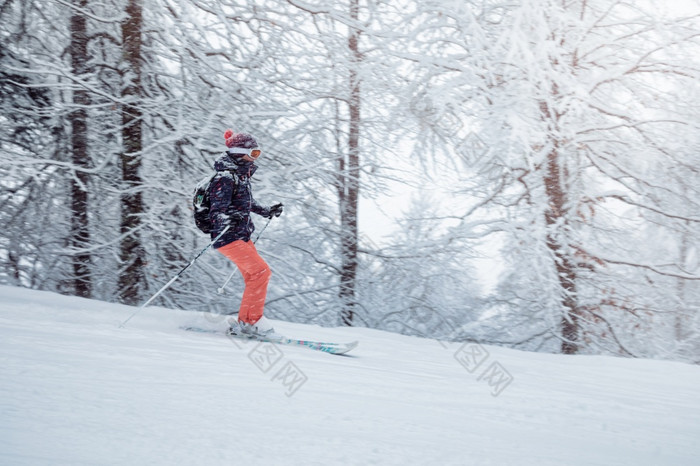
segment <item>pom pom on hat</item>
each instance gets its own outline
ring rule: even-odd
[[[224,133],[224,137],[226,145],[226,146],[230,148],[235,146],[233,146],[234,140],[233,142],[233,137],[235,134],[231,129],[227,129]]]

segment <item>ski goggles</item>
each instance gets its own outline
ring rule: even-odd
[[[236,154],[247,155],[253,159],[257,159],[261,155],[262,151],[260,148],[250,148],[252,149],[235,147],[230,149],[229,147],[228,152],[232,154]]]

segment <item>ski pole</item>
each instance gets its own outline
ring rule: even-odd
[[[217,293],[219,294],[223,294],[224,292],[224,290],[227,285],[233,277],[235,273],[236,273],[238,269],[236,268],[235,267],[228,277],[221,287],[217,289]]]
[[[218,294],[223,294],[225,288],[230,281],[233,277],[237,270],[237,268],[234,268],[234,269],[220,288],[216,289]],[[258,234],[256,238],[253,242],[254,245],[259,239],[271,221],[272,217],[268,219],[268,220],[264,226]]]
[[[118,327],[122,328],[138,313],[146,307],[173,283],[190,267],[217,241],[221,238],[230,227],[229,225],[213,240],[191,260],[189,264],[182,269],[167,283],[133,313],[123,322]]]
[[[258,234],[256,238],[253,242],[254,245],[257,241],[258,241],[265,230],[270,223],[272,219],[272,217],[270,217],[265,224],[261,230]]]

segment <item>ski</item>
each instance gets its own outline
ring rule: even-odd
[[[357,341],[346,343],[337,343],[313,341],[297,339],[281,336],[277,336],[273,337],[255,337],[251,338],[243,337],[242,338],[255,340],[253,341],[267,342],[275,344],[291,346],[302,346],[310,349],[338,355],[344,354],[355,348],[360,343]],[[233,338],[237,338],[236,336],[228,335]]]
[[[233,338],[246,341],[255,341],[290,346],[302,346],[314,350],[336,355],[346,354],[359,345],[359,341],[346,343],[323,342],[298,339],[291,338],[279,335],[267,337],[263,337],[243,335],[229,335],[220,331],[189,326],[191,327],[182,327],[184,330],[189,331],[204,333],[221,334]]]

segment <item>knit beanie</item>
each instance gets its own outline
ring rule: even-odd
[[[245,133],[234,133],[231,129],[227,129],[224,134],[225,141],[227,148],[235,148],[233,147],[250,149],[259,147],[255,139],[252,135]]]

